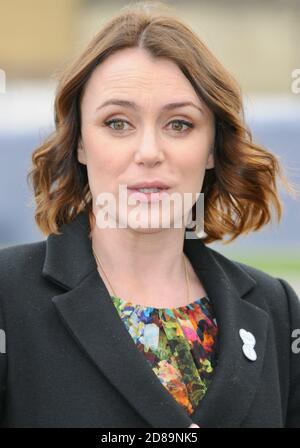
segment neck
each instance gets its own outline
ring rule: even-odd
[[[182,301],[188,299],[185,271],[183,256],[184,230],[179,228],[149,230],[145,232],[129,228],[98,229],[96,223],[91,232],[91,236],[93,249],[99,259],[113,289],[120,296],[134,296],[137,301],[141,302],[143,297],[152,302],[154,297],[165,297],[165,301],[169,301],[173,292],[174,300],[178,302],[180,296]],[[174,290],[178,295],[174,294]]]

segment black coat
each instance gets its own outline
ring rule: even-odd
[[[300,352],[300,338],[291,337],[293,329],[300,329],[300,301],[287,281],[275,278],[259,270],[231,260],[205,245],[198,239],[184,239],[184,250],[213,304],[219,329],[219,357],[212,381],[206,394],[192,416],[188,415],[161,383],[136,345],[121,319],[98,272],[92,252],[87,214],[82,212],[70,224],[62,226],[63,235],[50,235],[47,240],[0,249],[0,328],[4,329],[6,337],[6,351],[3,345],[3,331],[0,358],[0,398],[2,427],[20,427],[173,428],[187,428],[193,421],[201,427],[300,427]],[[257,359],[253,362],[244,355],[239,331],[241,327],[255,335]]]

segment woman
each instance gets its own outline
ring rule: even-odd
[[[290,188],[274,155],[252,142],[251,135],[243,120],[241,94],[237,84],[194,33],[176,17],[149,9],[147,3],[125,8],[96,35],[83,53],[62,73],[55,98],[55,132],[32,154],[33,166],[30,174],[36,201],[35,220],[47,240],[2,249],[0,253],[1,279],[0,283],[2,343],[1,364],[1,426],[6,427],[155,427],[300,427],[300,358],[296,336],[300,325],[300,306],[298,297],[288,283],[254,268],[229,259],[205,245],[229,234],[232,239],[252,230],[258,230],[270,221],[270,205],[274,205],[280,219],[281,205],[276,187],[277,175]],[[169,226],[162,226],[162,213],[168,208],[165,199],[177,192],[177,202],[187,194],[194,198],[188,219],[199,225],[195,196],[204,193],[204,238],[186,238],[190,225],[184,212],[171,209]],[[120,199],[119,185],[125,185],[126,201],[102,212],[103,198]],[[158,220],[158,225],[149,226],[150,211]],[[175,227],[174,221],[184,217],[184,225]],[[104,214],[112,225],[103,225]]]

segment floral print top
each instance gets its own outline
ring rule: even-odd
[[[187,305],[175,308],[155,308],[132,303],[115,296],[111,297],[120,317],[137,346],[138,350],[142,352],[152,369],[163,385],[171,394],[176,401],[191,415],[205,394],[210,383],[217,359],[217,323],[213,313],[212,305],[207,295]]]

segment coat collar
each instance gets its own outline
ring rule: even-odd
[[[256,286],[256,281],[237,264],[207,246],[199,239],[185,239],[183,249],[200,279],[213,305],[219,330],[218,360],[213,377],[206,394],[190,417],[160,382],[141,353],[137,350],[134,342],[120,318],[107,290],[100,276],[92,253],[91,242],[88,236],[90,230],[87,212],[81,212],[73,221],[61,227],[61,234],[49,234],[46,243],[46,253],[42,273],[44,277],[64,288],[65,292],[52,297],[52,301],[62,321],[76,341],[97,367],[144,419],[150,426],[158,428],[179,427],[188,427],[193,421],[201,427],[239,427],[245,417],[258,386],[262,370],[268,327],[268,316],[265,311],[246,301],[244,297]],[[256,339],[255,350],[257,354],[257,361],[249,361],[242,352],[242,341],[238,333],[241,327],[253,333]]]

